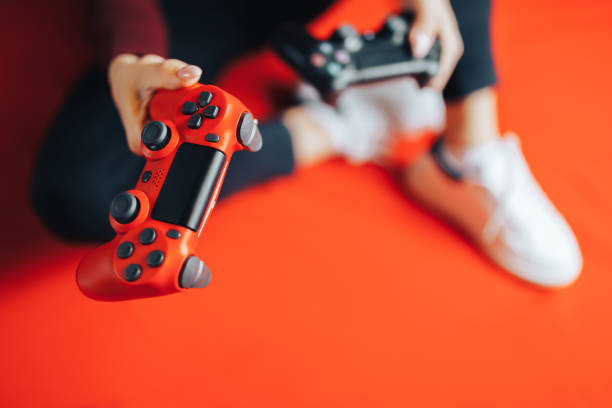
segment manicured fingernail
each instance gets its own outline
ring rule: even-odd
[[[414,47],[413,54],[416,58],[423,58],[427,55],[431,48],[433,43],[431,37],[425,34],[421,33],[416,33],[415,38],[415,43]]]
[[[200,77],[202,73],[202,69],[200,67],[193,65],[186,65],[177,71],[177,75],[179,79],[183,80],[187,80]]]

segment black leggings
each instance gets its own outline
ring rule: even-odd
[[[41,148],[32,178],[31,197],[34,208],[48,228],[63,239],[83,241],[107,241],[114,235],[107,218],[109,203],[115,194],[133,187],[144,165],[144,158],[133,155],[128,149],[120,120],[103,75],[97,68],[92,68],[80,79],[57,116]],[[448,99],[460,99],[471,92],[495,84],[488,34],[489,0],[458,0],[453,2],[465,44],[465,52],[444,93]],[[231,161],[221,195],[225,196],[248,186],[290,173],[294,166],[291,139],[287,130],[279,121],[271,121],[260,126],[265,141],[263,149],[257,153],[238,152]],[[193,41],[203,37],[183,32],[185,25],[178,25],[181,17],[172,15],[175,9],[167,5],[166,12],[171,34],[171,56],[206,67],[206,79],[212,79],[231,58],[256,46],[251,39],[258,37],[240,32],[223,37],[223,43],[212,47],[197,47]],[[227,30],[210,28],[214,32],[227,32]],[[222,25],[227,22],[217,20]]]
[[[490,39],[490,22],[491,0],[450,0],[455,13],[464,44],[464,53],[457,65],[444,91],[444,96],[447,101],[459,100],[477,90],[491,86],[496,83],[496,77],[492,59]]]

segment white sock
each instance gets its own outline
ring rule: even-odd
[[[372,85],[372,91],[369,96],[376,99],[376,103],[386,110],[394,130],[405,134],[416,133],[425,130],[429,130],[433,132],[441,132],[445,124],[445,105],[441,92],[427,87],[421,88],[413,77],[402,78],[389,80]]]
[[[390,132],[388,121],[385,113],[374,103],[353,90],[346,90],[335,108],[321,101],[310,101],[304,105],[311,116],[324,130],[330,137],[337,152],[345,157],[351,162],[358,163],[375,160],[381,156],[387,147],[387,142]]]
[[[503,153],[503,147],[504,139],[500,138],[496,138],[466,148],[459,153],[451,151],[445,143],[443,143],[440,152],[443,160],[448,167],[468,179],[473,177],[482,178],[493,178],[499,181],[507,171],[505,162],[503,156],[499,155]],[[490,186],[493,191],[498,189],[494,186]],[[486,172],[482,172],[482,167],[486,167]]]
[[[313,119],[326,131],[339,154],[354,162],[376,161],[387,153],[390,142],[397,133],[414,134],[423,130],[439,131],[443,128],[445,115],[444,103],[440,92],[427,88],[419,88],[414,78],[401,78],[376,83],[351,86],[339,94],[334,107],[324,103],[315,88],[303,83],[298,89],[298,95],[304,102]]]
[[[445,164],[456,173],[461,174],[465,172],[466,165],[464,158],[465,154],[457,154],[451,151],[446,143],[442,140],[440,152],[440,155]]]

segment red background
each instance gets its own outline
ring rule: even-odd
[[[496,60],[500,76],[500,115],[503,129],[513,129],[522,136],[524,150],[535,174],[573,227],[584,251],[584,273],[573,287],[555,293],[536,289],[498,270],[447,226],[404,198],[391,176],[373,166],[352,167],[336,160],[236,195],[217,206],[200,249],[214,272],[212,284],[202,291],[132,302],[102,303],[87,299],[75,288],[74,271],[81,256],[90,248],[58,242],[43,230],[26,203],[27,183],[33,155],[55,111],[90,58],[82,12],[73,1],[4,3],[0,19],[0,42],[3,47],[0,88],[4,98],[0,115],[4,135],[0,173],[3,177],[0,318],[0,406],[120,407],[219,406],[227,407],[396,406],[612,407],[612,277],[610,264],[612,217],[611,169],[612,8],[606,0],[502,0],[495,2],[493,29]],[[265,68],[254,83],[249,65],[233,68],[223,84],[262,115],[270,111],[260,98],[262,87],[281,70],[278,63],[266,57],[245,62]],[[363,27],[377,23],[385,10],[364,0],[338,6],[315,28],[323,32],[340,19],[354,20]],[[230,256],[238,246],[243,256]]]

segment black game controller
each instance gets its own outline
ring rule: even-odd
[[[340,91],[353,84],[381,80],[401,76],[413,76],[422,84],[437,73],[439,67],[440,45],[437,39],[428,55],[422,59],[414,59],[407,35],[414,20],[414,12],[405,12],[398,15],[390,15],[378,32],[368,32],[361,35],[350,25],[342,25],[327,40],[318,40],[309,35],[301,25],[286,25],[278,32],[273,41],[273,46],[280,57],[296,70],[302,78],[314,86],[325,97]]]

